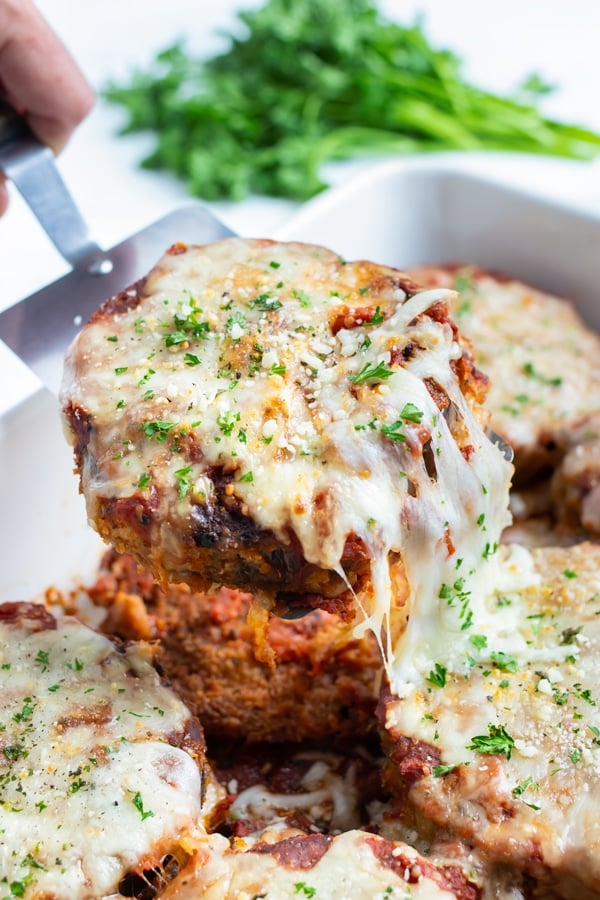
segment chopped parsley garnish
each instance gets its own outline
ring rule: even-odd
[[[115,374],[120,375],[126,373],[128,369],[127,365],[123,367],[118,367],[114,368]]]
[[[511,757],[515,742],[513,738],[502,725],[488,724],[488,735],[478,735],[473,737],[467,749],[476,751],[482,754],[496,754],[505,755],[509,761]]]
[[[472,277],[465,274],[461,274],[456,277],[454,284],[454,288],[458,293],[471,292],[475,292],[476,287]]]
[[[564,569],[562,574],[568,579],[573,579],[577,577],[577,573],[573,570],[569,568],[565,568],[567,569]]]
[[[487,636],[479,634],[475,634],[470,636],[469,640],[472,645],[478,649],[484,649],[487,645]]]
[[[311,306],[311,302],[307,294],[302,290],[293,289],[291,292],[291,296],[296,299],[300,301],[301,306],[306,308]]]
[[[253,482],[253,475],[252,471],[248,471],[243,475],[239,478],[239,481],[249,483]]]
[[[540,383],[545,385],[559,387],[563,382],[563,378],[559,376],[555,377],[547,377],[537,372],[534,365],[530,362],[524,364],[523,369],[524,374],[529,377],[536,380]]]
[[[191,466],[186,466],[175,471],[174,475],[178,483],[179,500],[183,500],[189,490],[190,482]]]
[[[298,882],[294,884],[294,892],[297,894],[301,894],[308,898],[314,898],[316,895],[316,888],[308,885],[304,882]]]
[[[253,309],[255,308],[263,311],[270,312],[275,311],[282,308],[282,303],[277,298],[272,296],[268,291],[259,295],[247,304],[249,308]]]
[[[123,399],[120,399],[117,403],[116,405],[116,409],[121,409],[125,407],[126,403],[127,402]]]
[[[242,330],[246,327],[246,319],[243,313],[244,312],[238,311],[228,318],[225,324],[225,329],[227,333],[231,334],[232,328],[235,326]],[[235,344],[236,343],[240,342],[241,336],[237,336],[233,339]]]
[[[202,308],[201,310],[192,299],[190,312],[186,316],[182,316],[177,313],[173,314],[173,323],[175,326],[175,330],[165,335],[165,346],[170,347],[177,346],[188,341],[191,338],[195,339],[206,340],[207,336],[210,331],[210,327],[208,321],[199,321],[198,316],[202,314]]]
[[[232,434],[236,422],[240,421],[240,412],[236,413],[232,411],[228,411],[223,413],[217,417],[217,424],[223,435],[228,436]]]
[[[145,810],[140,791],[134,793],[132,800],[133,804],[140,814],[142,822],[148,818],[154,817],[155,813],[151,810]]]
[[[392,441],[398,443],[405,443],[407,440],[406,436],[401,430],[403,427],[403,423],[400,419],[389,425],[383,424],[381,427],[381,432]]]
[[[405,443],[407,439],[405,435],[401,430],[405,422],[420,423],[424,414],[421,410],[410,402],[405,404],[400,413],[400,418],[389,425],[382,425],[381,428],[382,433],[391,440],[395,442]]]
[[[269,374],[282,375],[286,373],[287,369],[285,365],[281,364],[273,364],[269,370]]]
[[[400,413],[400,418],[406,421],[412,422],[417,424],[421,423],[424,413],[415,405],[413,403],[407,402]]]
[[[186,352],[184,356],[184,361],[187,366],[192,367],[196,366],[200,364],[200,359],[194,354]]]
[[[144,472],[139,478],[137,485],[138,489],[144,489],[150,484],[151,480],[151,474]]]
[[[35,662],[43,666],[43,670],[41,671],[46,671],[49,664],[49,654],[47,651],[39,650],[37,655],[35,659]]]
[[[110,342],[118,342],[118,336],[116,335],[112,335],[110,336],[106,336],[106,338],[105,339]]]
[[[596,702],[592,696],[590,689],[583,689],[581,683],[575,683],[573,686],[573,692],[574,696],[585,701],[587,703],[592,706],[596,706]]]
[[[439,592],[438,597],[447,601],[448,606],[453,607],[457,605],[460,607],[459,617],[462,621],[461,630],[464,631],[471,627],[473,622],[473,613],[470,607],[470,600],[471,592],[464,589],[465,585],[465,578],[459,578],[451,585],[443,583]]]
[[[10,762],[14,762],[20,759],[24,759],[28,756],[28,752],[25,746],[22,742],[16,742],[13,744],[2,747],[2,752]]]
[[[171,347],[188,342],[189,335],[184,331],[175,331],[170,333],[165,336],[165,343],[167,347]]]
[[[164,442],[170,430],[174,427],[176,423],[172,422],[155,420],[144,423],[141,427],[146,437],[151,438],[155,437],[157,441]]]
[[[513,797],[517,798],[521,797],[524,792],[528,789],[531,788],[535,789],[537,787],[534,783],[532,777],[528,777],[528,778],[518,784],[512,791]]]
[[[576,643],[576,637],[581,633],[583,626],[577,627],[569,627],[565,629],[561,632],[561,636],[560,645],[571,645]]]
[[[350,377],[350,381],[353,383],[358,384],[371,379],[374,379],[382,381],[386,380],[394,374],[394,370],[387,368],[385,362],[380,362],[376,364],[367,362],[358,374]]]
[[[490,656],[491,660],[500,671],[516,673],[518,669],[518,661],[516,657],[510,656],[501,651],[492,652]]]
[[[24,698],[23,702],[23,706],[21,710],[13,715],[13,720],[19,724],[24,722],[31,718],[35,708],[32,704],[32,697],[29,696]]]
[[[432,767],[432,773],[433,777],[437,778],[449,773],[457,769],[462,764],[453,764],[451,765],[437,765]]]
[[[84,667],[84,663],[76,657],[73,662],[69,662],[66,664],[69,669],[76,671],[82,671]]]
[[[445,687],[446,683],[447,669],[442,664],[435,662],[433,671],[432,669],[427,677],[427,681],[435,686],[442,688]]]
[[[138,387],[144,386],[153,375],[156,374],[155,369],[149,368],[146,372],[141,378],[138,382]]]
[[[378,305],[373,315],[370,319],[366,321],[365,325],[378,325],[384,322],[385,318],[381,311],[380,306]],[[364,289],[361,289],[361,293],[363,293]]]

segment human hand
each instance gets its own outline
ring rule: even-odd
[[[71,133],[93,106],[94,94],[72,57],[30,0],[0,0],[0,91],[17,110],[24,115],[33,131],[41,141],[47,144],[57,153],[65,146]],[[0,174],[0,216],[8,205],[8,192]]]

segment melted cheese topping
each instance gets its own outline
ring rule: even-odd
[[[84,458],[82,482],[91,521],[98,521],[101,501],[151,493],[160,526],[151,552],[164,568],[179,570],[189,546],[195,506],[213,504],[212,466],[236,473],[231,488],[252,520],[287,544],[290,529],[299,540],[306,561],[344,577],[343,554],[348,537],[357,536],[371,559],[372,589],[358,598],[364,612],[364,625],[381,637],[388,676],[399,694],[425,669],[442,633],[449,657],[466,643],[481,604],[500,534],[508,520],[508,489],[512,468],[488,438],[461,391],[454,366],[464,352],[449,324],[430,312],[452,295],[443,289],[406,295],[397,271],[365,263],[344,263],[334,254],[319,247],[233,239],[200,248],[180,248],[163,258],[145,282],[140,306],[99,318],[83,331],[68,355],[63,400],[90,413],[93,426]],[[401,556],[409,597],[401,597],[389,564],[396,554]],[[344,320],[344,310],[368,305],[370,319]],[[411,620],[401,639],[406,613],[393,610],[406,599]],[[434,401],[429,384],[444,397],[445,416]],[[342,328],[331,326],[342,315]]]
[[[190,854],[205,834],[199,823],[201,783],[197,765],[189,754],[169,742],[184,733],[190,717],[187,708],[161,683],[142,646],[117,650],[112,642],[69,617],[58,621],[56,630],[31,631],[26,625],[0,624],[0,679],[2,702],[0,721],[0,878],[6,894],[26,897],[87,898],[116,893],[120,880],[129,871],[158,865],[164,855],[180,847]]]
[[[328,848],[314,864],[307,864],[300,854],[295,860],[292,852],[287,858],[280,858],[278,854],[247,852],[242,848],[233,851],[226,840],[216,835],[210,836],[211,852],[209,861],[198,870],[175,883],[165,896],[165,900],[195,900],[200,896],[208,900],[250,900],[259,896],[275,900],[286,897],[313,897],[317,900],[335,900],[347,897],[353,900],[451,900],[461,894],[452,890],[448,884],[444,888],[434,876],[421,872],[421,864],[426,871],[434,868],[413,849],[399,842],[385,844],[377,836],[355,830],[333,837]],[[267,831],[261,836],[268,844],[282,841],[282,833]],[[291,839],[306,837],[290,828],[284,835]]]
[[[392,736],[401,735],[440,754],[439,766],[430,763],[410,792],[410,801],[439,826],[448,825],[467,840],[472,839],[493,859],[510,860],[522,870],[541,863],[554,888],[566,884],[579,896],[584,885],[596,893],[600,890],[600,694],[598,687],[598,655],[600,648],[600,546],[584,544],[566,549],[535,550],[528,580],[523,550],[512,561],[522,573],[512,585],[505,579],[489,599],[488,629],[476,635],[461,674],[432,667],[431,675],[409,697],[389,703],[385,723]],[[536,862],[532,863],[531,846],[536,846]]]
[[[509,278],[492,276],[475,268],[466,267],[458,270],[439,268],[415,269],[414,277],[426,284],[454,287],[460,292],[451,307],[461,331],[473,344],[477,364],[489,376],[491,384],[486,403],[492,414],[492,426],[516,448],[534,450],[563,428],[568,429],[598,409],[600,390],[600,338],[585,325],[570,302]]]

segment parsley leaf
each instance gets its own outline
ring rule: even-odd
[[[473,737],[467,749],[476,751],[482,754],[496,754],[505,755],[510,761],[515,742],[513,738],[502,725],[498,725],[488,724],[488,735],[478,735]]]
[[[388,369],[384,362],[376,363],[378,364],[366,362],[358,374],[350,377],[350,382],[357,384],[372,379],[382,381],[386,380],[394,374],[394,370]]]

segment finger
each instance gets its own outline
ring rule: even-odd
[[[6,210],[8,206],[9,198],[8,191],[3,177],[0,173],[0,216],[2,216]]]
[[[92,108],[94,100],[93,91],[73,59],[30,0],[0,0],[0,75],[8,98],[18,110],[24,113],[37,136],[57,152],[65,145],[72,131]]]

